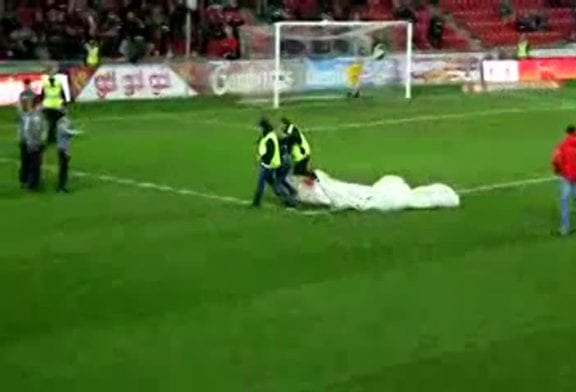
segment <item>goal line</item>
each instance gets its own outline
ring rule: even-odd
[[[314,101],[325,101],[342,100],[346,98],[341,94],[306,94],[298,97],[292,96],[288,96],[283,98],[283,102],[291,102]],[[259,105],[268,104],[272,101],[270,98],[242,98],[237,102],[241,104],[252,105]]]

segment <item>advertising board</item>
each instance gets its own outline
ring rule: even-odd
[[[447,53],[425,54],[414,54],[412,61],[412,71],[411,73],[412,83],[416,85],[435,85],[460,84],[480,81],[481,77],[481,67],[482,59],[486,56],[482,53]],[[400,66],[404,67],[404,61],[402,61]]]
[[[490,83],[512,83],[520,81],[519,62],[515,60],[487,60],[482,62],[483,77],[484,81]]]
[[[355,62],[355,58],[335,58],[337,59],[306,60],[306,74],[304,88],[307,90],[316,90],[336,88],[344,88],[348,86],[347,75],[347,69]],[[381,86],[393,83],[401,77],[398,73],[399,68],[396,60],[392,58],[375,61],[365,61],[363,71],[361,75],[362,85],[367,86]]]
[[[211,69],[209,80],[209,84],[213,93],[216,95],[233,94],[250,95],[255,95],[272,92],[275,80],[275,74],[274,61],[268,60],[254,60],[256,61],[216,62],[210,63]],[[298,82],[297,72],[291,64],[283,64],[282,71],[279,78],[280,86],[280,91],[286,92],[295,89]]]
[[[104,65],[98,68],[91,76],[88,82],[79,93],[75,100],[82,102],[89,101],[124,100],[139,99],[154,99],[184,97],[188,97],[197,95],[196,91],[192,88],[168,66],[163,64],[124,65]]]
[[[237,61],[211,61],[173,62],[169,67],[194,90],[200,94],[213,95],[243,95],[254,96],[272,94],[275,80],[275,60],[239,60]],[[304,91],[347,88],[347,69],[356,59],[348,57],[330,59],[283,59],[281,63],[280,88],[281,92],[300,92]],[[412,83],[420,85],[427,84],[459,84],[480,81],[481,62],[484,55],[480,53],[454,53],[446,54],[438,53],[436,54],[415,54],[412,60]],[[363,86],[379,86],[404,83],[406,76],[406,66],[405,57],[392,55],[382,60],[365,59],[363,72],[361,76]]]
[[[519,63],[520,81],[555,81],[576,80],[576,57],[567,57],[565,58],[546,58],[522,60]]]
[[[177,63],[170,65],[189,85],[201,94],[214,95],[250,95],[254,96],[272,94],[275,80],[275,60],[240,60],[238,61],[220,61]],[[281,92],[296,91],[301,91],[304,83],[305,65],[301,60],[288,60],[282,62],[282,72],[280,76],[280,88]]]
[[[418,85],[427,85],[458,84],[479,81],[480,77],[481,62],[484,55],[480,53],[452,53],[450,54],[415,54],[412,59],[411,68],[411,83]],[[346,68],[354,62],[354,58],[340,58],[328,60],[307,60],[306,85],[307,89],[340,88],[346,86]],[[363,73],[361,77],[363,86],[381,86],[396,83],[404,83],[406,76],[406,61],[404,56],[393,56],[377,61],[365,59]]]
[[[48,77],[48,74],[38,73],[16,73],[14,74],[0,74],[0,106],[15,105],[18,101],[19,95],[23,88],[23,84],[24,80],[29,79],[33,90],[37,94],[41,93],[42,86]],[[64,74],[56,74],[55,78],[62,84],[67,101],[70,101],[71,97],[69,85],[67,76]]]

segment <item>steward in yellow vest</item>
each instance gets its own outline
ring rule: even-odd
[[[263,118],[258,125],[262,131],[262,135],[258,142],[258,158],[260,167],[257,186],[252,205],[255,207],[260,207],[266,184],[267,183],[273,188],[275,193],[287,207],[295,207],[296,205],[294,198],[296,191],[288,184],[285,174],[282,173],[282,164],[279,138],[269,120]]]
[[[56,80],[54,76],[50,74],[50,76],[43,86],[41,95],[43,111],[48,127],[47,138],[47,144],[54,144],[56,141],[56,132],[58,119],[63,116],[66,102],[65,97],[64,90],[60,82]]]
[[[530,57],[530,44],[525,35],[522,35],[517,45],[517,58],[520,59],[526,59]]]
[[[100,48],[96,41],[92,40],[86,44],[86,57],[85,62],[88,67],[95,68],[100,64]]]
[[[297,127],[287,118],[282,118],[281,121],[284,126],[284,135],[283,142],[290,153],[293,166],[293,173],[296,175],[305,176],[313,178],[316,177],[314,173],[307,168],[311,157],[311,149],[310,145],[302,131]]]

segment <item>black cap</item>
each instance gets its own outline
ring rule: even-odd
[[[259,126],[262,130],[264,134],[265,134],[273,130],[273,127],[269,120],[265,117],[262,117],[259,122]]]
[[[31,80],[28,78],[27,78],[23,80],[23,84],[26,86],[32,85],[31,84]]]

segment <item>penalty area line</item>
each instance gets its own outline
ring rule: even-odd
[[[366,129],[389,126],[407,124],[415,124],[436,121],[441,121],[462,120],[476,118],[506,115],[514,115],[538,112],[547,113],[571,111],[576,109],[576,105],[566,104],[554,106],[538,105],[523,107],[499,109],[492,109],[480,111],[467,111],[452,113],[435,113],[419,115],[414,115],[409,117],[387,118],[380,120],[376,120],[359,122],[343,123],[321,126],[311,126],[307,128],[308,132],[332,132],[366,128]],[[142,121],[158,119],[173,119],[176,121],[184,122],[188,125],[217,125],[221,127],[228,127],[237,128],[238,124],[234,122],[224,121],[214,118],[208,119],[200,117],[197,113],[193,116],[187,114],[183,117],[175,113],[157,112],[152,112],[144,114],[140,113],[136,114],[131,114],[127,113],[123,115],[111,116],[99,116],[90,119],[90,122],[99,123],[104,122],[128,120],[138,120]],[[8,126],[0,125],[0,130],[10,130],[14,127]],[[203,111],[208,115],[212,112],[207,111]],[[85,116],[80,116],[81,119],[86,120]],[[329,95],[326,99],[331,99]]]
[[[328,126],[310,127],[307,131],[314,132],[326,132],[350,129],[365,128],[372,128],[380,126],[398,125],[416,123],[437,121],[458,120],[481,117],[488,117],[512,114],[522,114],[534,112],[555,112],[570,111],[576,109],[576,106],[561,106],[552,107],[542,106],[535,106],[528,108],[518,108],[496,109],[480,111],[469,111],[458,113],[448,113],[421,115],[416,115],[409,117],[392,118],[372,121],[367,121],[355,123],[344,123]]]
[[[104,182],[116,184],[133,188],[147,189],[150,190],[184,196],[190,196],[232,204],[247,206],[251,203],[248,201],[233,197],[220,195],[183,188],[176,187],[164,184],[160,184],[152,182],[143,182],[132,179],[119,177],[111,175],[104,175],[82,172],[81,176],[95,179]],[[48,170],[55,171],[55,167],[47,167]],[[71,172],[72,176],[76,176],[77,172]]]
[[[210,200],[228,204],[247,206],[251,205],[251,201],[235,197],[221,195],[167,185],[146,181],[139,181],[134,179],[118,177],[113,175],[92,173],[83,171],[72,171],[71,176],[79,178],[88,178],[107,183],[111,183],[128,187],[158,191],[159,192],[183,196],[188,196]],[[485,185],[457,190],[457,193],[462,196],[486,193],[499,190],[507,190],[552,182],[558,178],[554,176],[543,177],[514,181],[489,184]],[[319,210],[294,210],[290,209],[286,210],[299,215],[310,216],[327,215],[341,210],[317,209]],[[4,158],[0,158],[0,163],[9,163],[13,164],[18,163],[17,160]],[[45,165],[44,170],[51,172],[57,172],[57,167],[50,165]]]
[[[133,179],[120,177],[113,175],[92,173],[84,171],[71,171],[70,174],[72,177],[83,178],[87,178],[106,183],[111,183],[133,188],[147,189],[167,193],[171,193],[177,195],[190,196],[232,204],[241,205],[250,205],[249,201],[233,197],[225,196],[188,189],[175,187],[168,185],[145,181],[140,181]],[[57,172],[57,167],[50,165],[44,165],[43,169],[52,173]],[[0,163],[7,163],[18,164],[17,160],[4,158],[0,158]]]
[[[470,195],[477,194],[499,190],[503,190],[524,187],[531,185],[534,185],[551,182],[558,179],[558,177],[552,176],[544,177],[516,181],[499,183],[498,183],[458,190],[457,193],[461,195]]]

